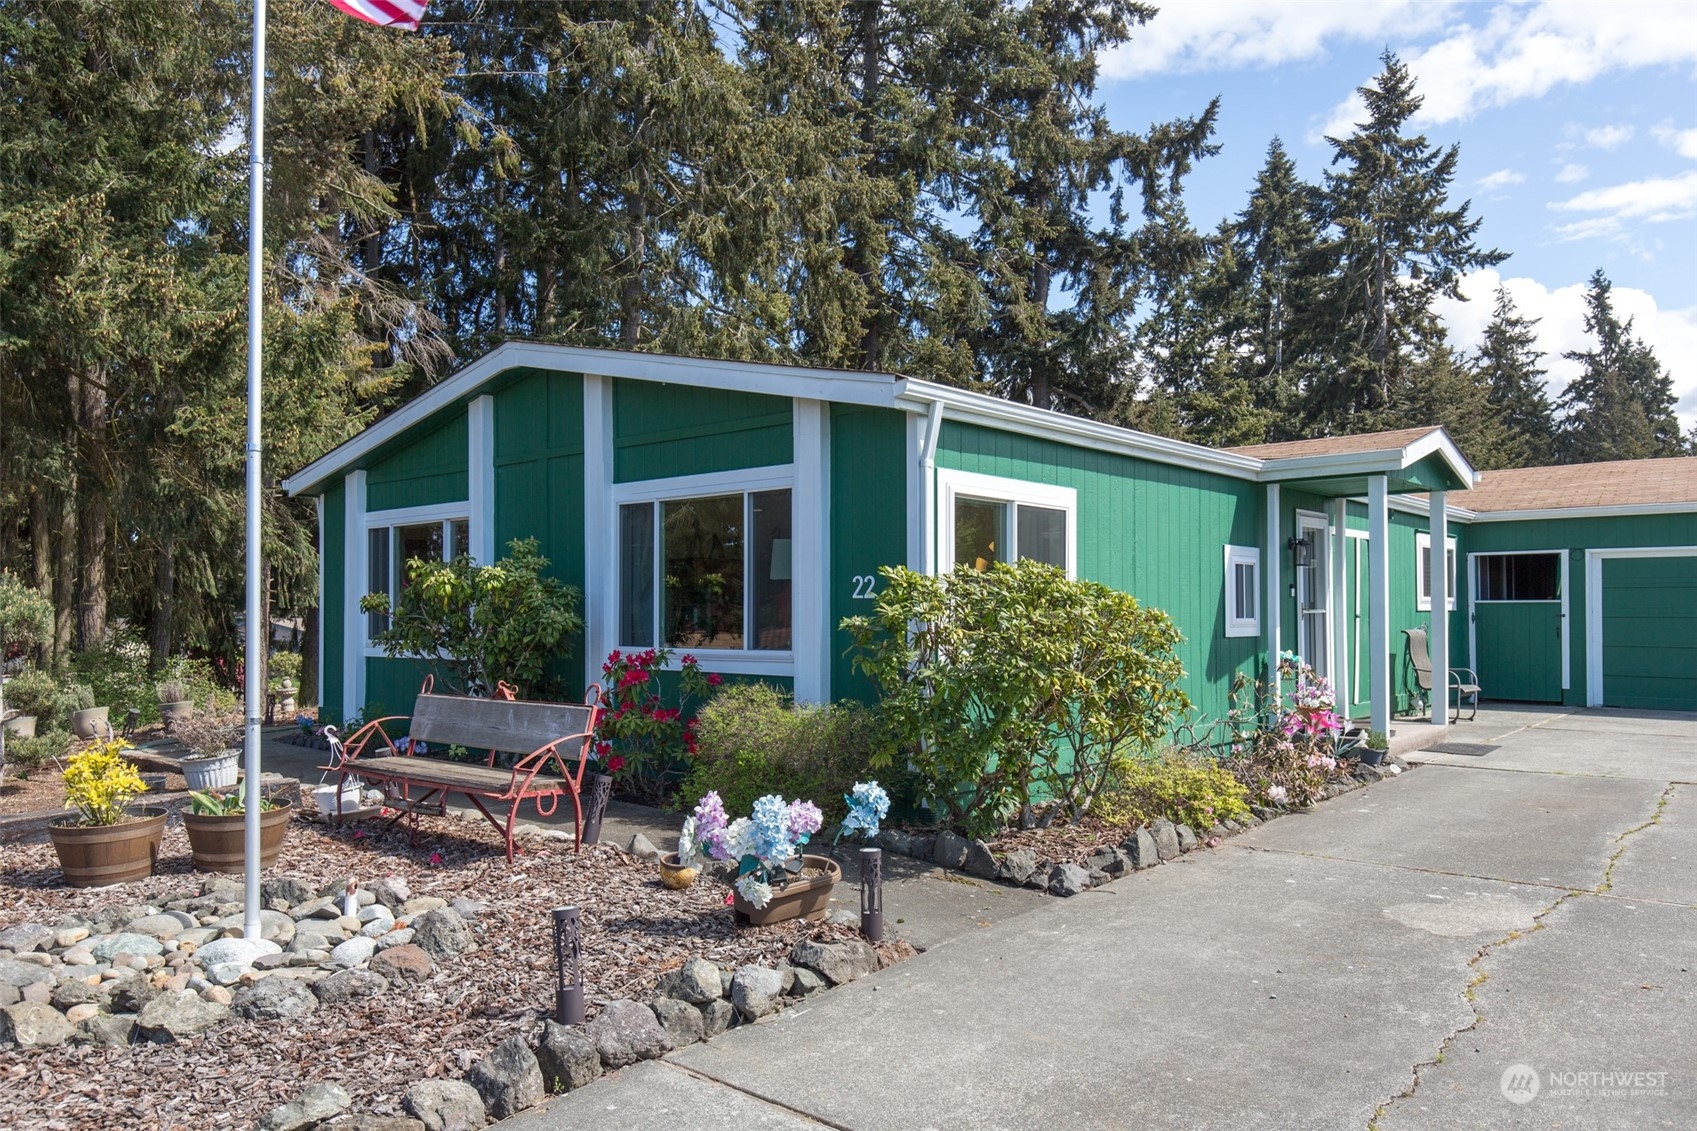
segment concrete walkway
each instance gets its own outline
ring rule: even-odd
[[[502,1124],[514,1131],[575,1128],[1051,1128],[1685,1128],[1697,1103],[1697,784],[1697,716],[1487,710],[1450,739],[1501,745],[1483,756],[1429,755],[1421,769],[1262,827],[1227,844],[1066,901],[917,874],[892,887],[888,907],[925,899],[926,954],[773,1019],[632,1069]]]

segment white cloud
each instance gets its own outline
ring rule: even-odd
[[[1586,130],[1583,135],[1585,142],[1589,145],[1606,151],[1616,149],[1634,136],[1635,128],[1629,125],[1609,125]]]
[[[1264,67],[1322,56],[1330,43],[1369,41],[1375,42],[1438,30],[1457,4],[1422,2],[1415,0],[1263,0],[1190,0],[1182,4],[1166,5],[1148,25],[1135,31],[1131,43],[1106,53],[1101,61],[1106,78],[1137,79],[1165,73],[1224,70]]]
[[[1678,130],[1666,125],[1656,126],[1653,132],[1659,142],[1675,150],[1681,156],[1697,161],[1697,129]]]
[[[1574,163],[1567,163],[1559,170],[1554,179],[1559,183],[1566,184],[1572,184],[1581,182],[1588,178],[1590,174],[1588,167],[1582,164]]]
[[[1505,168],[1493,172],[1480,179],[1477,184],[1480,189],[1487,191],[1524,183],[1525,175],[1513,169]]]
[[[1438,312],[1458,349],[1475,350],[1492,313],[1497,285],[1505,285],[1523,317],[1538,319],[1538,348],[1545,350],[1546,383],[1553,401],[1579,370],[1579,365],[1560,356],[1565,351],[1583,351],[1595,345],[1584,330],[1586,281],[1552,289],[1529,277],[1504,278],[1493,268],[1468,275],[1461,286],[1469,302],[1439,299]],[[1688,429],[1697,421],[1697,315],[1697,309],[1660,309],[1653,295],[1639,289],[1617,285],[1610,292],[1618,318],[1633,320],[1633,332],[1647,343],[1673,378],[1682,425]]]
[[[1564,201],[1552,201],[1548,207],[1557,211],[1575,213],[1593,213],[1556,229],[1564,239],[1592,238],[1611,235],[1624,230],[1628,221],[1658,223],[1687,219],[1697,214],[1697,169],[1674,177],[1658,177],[1582,192]]]

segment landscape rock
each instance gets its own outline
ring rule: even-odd
[[[300,877],[286,875],[269,878],[262,882],[262,902],[266,908],[274,910],[293,909],[312,902],[315,897],[315,889]]]
[[[226,1006],[205,1001],[200,996],[188,991],[175,991],[162,994],[148,1003],[137,1018],[137,1025],[142,1035],[157,1043],[168,1043],[197,1035],[228,1019],[231,1010]]]
[[[1196,849],[1199,843],[1196,833],[1186,824],[1178,824],[1175,829],[1180,853],[1187,853]]]
[[[666,1032],[675,1049],[701,1041],[704,1031],[704,1025],[701,1013],[694,1004],[675,998],[659,998],[650,1004],[661,1026]]]
[[[77,1025],[84,1021],[99,1015],[99,1007],[92,1002],[75,1005],[64,1011],[66,1021],[73,1025]]]
[[[1157,818],[1152,824],[1150,830],[1159,859],[1163,862],[1176,858],[1180,853],[1176,828],[1172,821],[1165,818]]]
[[[336,972],[312,985],[311,989],[320,1002],[327,1005],[338,1004],[375,996],[387,992],[390,984],[385,977],[369,970],[355,969]]]
[[[1049,873],[1048,890],[1054,895],[1068,897],[1080,894],[1090,887],[1089,872],[1075,864],[1056,864]]]
[[[733,976],[731,1000],[737,1012],[743,1017],[752,1021],[776,1011],[784,989],[784,975],[776,969],[751,964],[738,967]]]
[[[127,1048],[131,1043],[136,1031],[136,1015],[127,1013],[100,1014],[79,1022],[73,1040],[106,1048]]]
[[[411,927],[392,929],[376,939],[377,948],[380,952],[389,948],[406,945],[415,942],[416,931]]]
[[[124,954],[145,956],[164,953],[164,946],[160,940],[148,935],[125,931],[113,934],[103,935],[89,943],[88,948],[98,962],[111,962],[116,954]]]
[[[226,938],[213,940],[198,948],[194,953],[195,960],[207,969],[217,966],[229,964],[248,967],[257,957],[267,954],[279,953],[283,948],[273,941]]]
[[[1143,870],[1156,866],[1161,860],[1158,848],[1149,828],[1140,828],[1122,843],[1122,847],[1130,858],[1134,869]]]
[[[90,931],[85,927],[73,927],[60,930],[54,935],[53,946],[61,949],[73,947],[90,937]]]
[[[584,1032],[593,1042],[604,1065],[609,1068],[621,1068],[638,1061],[658,1058],[673,1048],[670,1038],[647,1006],[635,1001],[622,999],[608,1002],[595,1020],[585,1027]]]
[[[711,962],[697,955],[686,960],[683,966],[662,978],[659,989],[663,996],[674,998],[699,1005],[715,1000],[722,996],[721,971]]]
[[[461,1080],[425,1080],[410,1086],[403,1099],[403,1108],[422,1122],[427,1131],[476,1131],[487,1123],[487,1113],[482,1099],[477,1089]]]
[[[422,896],[412,898],[405,901],[400,909],[403,917],[415,917],[429,911],[447,906],[447,901],[439,897]]]
[[[791,948],[790,957],[791,964],[813,970],[832,985],[842,985],[874,972],[878,967],[878,956],[870,944],[859,938],[837,942],[819,942],[808,938],[799,941]]]
[[[56,930],[41,924],[26,922],[0,930],[0,950],[7,950],[17,954],[29,953],[38,949],[46,949],[55,939]],[[73,945],[76,940],[64,945]]]
[[[439,907],[417,917],[411,924],[415,932],[414,943],[433,959],[439,961],[456,956],[475,946],[475,939],[469,926],[458,913],[447,907]]]
[[[727,1031],[736,1019],[736,1009],[728,1000],[719,999],[714,1001],[701,1004],[699,1008],[703,1019],[703,1039],[710,1039]]]
[[[51,1004],[51,989],[49,985],[44,983],[33,983],[19,990],[19,998],[21,1002],[41,1004]]]
[[[102,996],[99,990],[80,979],[73,978],[55,985],[51,997],[51,1004],[63,1011],[84,1003],[95,1003],[101,1000]]]
[[[168,914],[160,914],[140,917],[125,925],[126,932],[146,935],[162,941],[173,939],[179,935],[186,925],[175,916]]]
[[[106,983],[100,990],[112,1012],[138,1013],[160,993],[147,979],[131,976]]]
[[[0,1041],[10,1040],[22,1049],[58,1046],[70,1039],[75,1027],[60,1013],[49,1005],[35,1002],[22,1002],[0,1009]]]
[[[497,1120],[505,1119],[538,1103],[545,1095],[544,1080],[537,1058],[521,1036],[514,1035],[503,1041],[476,1063],[467,1074],[466,1081],[475,1088],[483,1100],[488,1117]]]
[[[1000,867],[987,843],[980,839],[974,839],[969,844],[963,870],[968,874],[983,879],[997,879]]]
[[[234,991],[232,1008],[237,1015],[250,1019],[274,1021],[299,1019],[312,1013],[318,1008],[319,1000],[307,985],[295,978],[271,977]]]
[[[998,864],[996,878],[1003,881],[1018,884],[1024,884],[1037,870],[1037,860],[1034,850],[1027,848],[1020,848],[1006,854]]]
[[[813,970],[803,966],[795,968],[795,979],[790,991],[794,996],[807,997],[828,987],[827,983],[824,978]]]
[[[936,835],[932,846],[931,859],[933,863],[945,868],[959,870],[964,866],[967,858],[969,845],[966,839],[950,830],[944,830]]]
[[[564,1026],[550,1020],[545,1022],[543,1036],[535,1052],[547,1089],[557,1093],[575,1090],[597,1079],[602,1073],[602,1062],[595,1043],[581,1028]]]
[[[652,862],[660,859],[661,853],[646,836],[640,833],[635,833],[627,847],[628,854],[641,860]]]
[[[490,905],[483,902],[463,897],[456,897],[447,905],[463,918],[470,921],[490,909]]]
[[[297,930],[296,921],[287,913],[267,909],[260,911],[261,939],[275,943],[280,946],[287,945],[293,938]],[[221,918],[211,925],[223,932],[236,932],[230,937],[245,937],[245,914],[237,913]]]
[[[370,970],[382,975],[394,984],[415,983],[427,979],[434,972],[434,965],[428,954],[420,946],[408,944],[393,947],[379,951],[370,961]]]
[[[406,903],[413,896],[410,887],[403,878],[391,875],[379,879],[370,886],[376,903],[387,908],[398,917]]]
[[[332,964],[345,968],[355,968],[373,957],[376,949],[375,939],[359,936],[341,943],[332,949],[329,960]]]
[[[333,1083],[319,1083],[308,1086],[292,1101],[274,1108],[258,1121],[259,1131],[300,1131],[336,1116],[351,1105],[353,1099],[343,1088]]]

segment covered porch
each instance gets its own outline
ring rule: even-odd
[[[1265,460],[1260,476],[1266,491],[1262,549],[1266,616],[1263,632],[1268,670],[1275,670],[1281,653],[1293,650],[1337,688],[1339,712],[1389,737],[1398,704],[1395,685],[1404,645],[1400,630],[1429,617],[1428,635],[1433,693],[1426,697],[1431,724],[1447,725],[1448,686],[1456,583],[1451,493],[1469,490],[1478,475],[1442,427],[1417,429],[1261,445],[1235,450]],[[1433,738],[1429,732],[1397,736],[1395,746],[1416,745]]]

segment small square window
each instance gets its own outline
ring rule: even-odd
[[[1225,636],[1230,637],[1250,637],[1259,635],[1260,553],[1258,548],[1227,545],[1225,549]]]
[[[1416,537],[1417,559],[1416,566],[1418,582],[1417,591],[1417,611],[1431,611],[1431,535],[1427,532],[1417,532]],[[1446,608],[1451,611],[1457,609],[1457,544],[1455,538],[1446,538],[1447,587],[1446,592]]]

